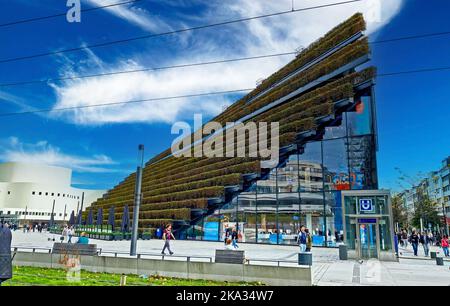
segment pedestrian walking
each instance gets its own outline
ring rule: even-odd
[[[68,234],[68,230],[67,226],[65,226],[62,232],[62,234],[60,238],[61,243],[64,243]]]
[[[306,251],[307,236],[305,231],[305,227],[303,226],[302,225],[299,233],[298,236],[298,243],[300,248],[300,252],[302,253]]]
[[[237,228],[233,228],[231,235],[232,245],[234,249],[235,249],[239,248],[237,243],[238,241],[238,233],[236,229]]]
[[[418,256],[418,251],[419,237],[415,230],[413,230],[411,235],[409,239],[411,244],[413,248],[414,256]]]
[[[426,233],[422,232],[422,234],[420,236],[420,240],[419,240],[423,247],[424,251],[425,257],[428,257],[429,251],[429,246],[431,242],[431,239]]]
[[[161,254],[165,255],[165,251],[167,247],[168,250],[170,255],[173,255],[173,253],[170,248],[170,242],[171,240],[175,240],[175,238],[172,232],[172,226],[169,224],[168,224],[163,234],[163,240],[165,241],[164,246],[162,250]]]
[[[406,249],[408,245],[408,235],[406,230],[404,230],[403,229],[401,238],[403,243],[402,243],[404,248]]]
[[[67,232],[68,238],[68,243],[72,243],[73,229],[72,227],[69,227]]]
[[[306,235],[307,235],[306,238],[306,252],[311,252],[312,246],[312,238],[310,234],[309,229],[305,229]]]
[[[449,253],[449,242],[448,235],[444,235],[441,241],[441,246],[443,250],[445,257],[449,257],[450,256]]]
[[[224,240],[225,246],[227,243],[227,241],[230,237],[231,239],[231,233],[232,233],[231,229],[228,224],[225,225],[225,230],[224,235],[225,235]]]

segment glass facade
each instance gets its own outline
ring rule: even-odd
[[[332,247],[343,240],[344,232],[341,197],[341,190],[354,190],[377,189],[376,156],[375,137],[373,128],[372,103],[370,96],[365,96],[351,108],[338,116],[335,126],[326,128],[321,139],[308,142],[278,167],[270,171],[266,178],[258,180],[247,192],[241,192],[228,204],[216,210],[213,214],[201,221],[198,226],[193,226],[191,232],[203,233],[202,237],[194,235],[193,239],[212,240],[223,240],[225,226],[230,225],[237,228],[240,233],[241,241],[248,243],[281,244],[292,245],[297,243],[297,233],[302,225],[306,226],[312,234],[313,245]]]

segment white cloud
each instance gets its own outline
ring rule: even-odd
[[[400,11],[402,0],[389,1],[369,0],[364,2],[289,14],[276,17],[255,20],[235,25],[194,32],[188,38],[189,42],[184,41],[179,44],[190,44],[190,50],[166,60],[162,65],[176,65],[182,63],[199,62],[225,58],[239,57],[292,51],[300,46],[306,46],[323,35],[335,26],[357,12],[365,12],[368,20],[368,33],[372,33],[390,21]],[[259,60],[167,70],[71,80],[57,86],[53,85],[58,98],[54,107],[59,108],[154,98],[204,92],[221,91],[254,87],[256,80],[268,76],[289,61],[293,57],[280,57]],[[191,118],[193,112],[202,112],[205,116],[220,113],[223,105],[232,102],[226,97],[211,96],[207,97],[147,102],[110,107],[87,108],[64,112],[54,112],[50,115],[76,124],[89,125],[97,125],[109,123],[152,122],[172,122],[186,117]],[[206,24],[242,17],[256,16],[291,9],[291,0],[271,1],[267,0],[255,1],[235,0],[210,4],[209,10],[198,16]],[[90,62],[96,65],[78,65],[78,73],[102,73],[114,71],[138,69],[146,65],[130,61],[119,61],[107,69],[93,53],[89,53]],[[296,8],[320,5],[335,2],[320,0],[296,2]],[[140,58],[146,58],[140,54]]]
[[[101,154],[90,157],[85,157],[63,153],[59,148],[52,145],[45,141],[39,141],[35,143],[26,143],[22,142],[16,137],[10,137],[7,139],[1,140],[0,143],[3,148],[2,152],[0,154],[0,160],[7,162],[17,162],[36,163],[70,168],[78,172],[101,173],[116,172],[120,170],[110,168],[117,164],[111,158],[105,155]]]
[[[142,8],[130,4],[128,5],[122,5],[105,8],[105,12],[106,11],[137,26],[138,26],[145,30],[150,31],[159,31],[162,29],[167,30],[171,28],[166,23],[156,16],[152,15],[146,10]],[[108,5],[118,3],[117,1],[103,0],[87,0],[87,2],[96,7]],[[120,2],[126,2],[125,0]]]

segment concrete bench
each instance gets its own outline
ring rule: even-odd
[[[218,263],[239,264],[244,264],[245,260],[245,255],[244,251],[232,250],[216,250],[215,257],[215,262]]]
[[[62,243],[54,243],[52,251],[53,254],[61,254],[66,255],[64,254],[75,255],[81,255],[94,256],[98,255],[97,249],[97,245],[95,244],[82,244]]]

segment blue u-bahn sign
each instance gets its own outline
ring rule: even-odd
[[[359,209],[361,213],[369,213],[374,212],[374,208],[372,199],[359,199]]]

